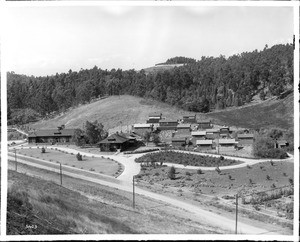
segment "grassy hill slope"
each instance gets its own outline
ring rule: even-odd
[[[220,111],[218,111],[207,114],[207,117],[214,119],[218,123],[227,125],[232,126],[240,127],[257,129],[262,128],[273,128],[288,129],[293,127],[294,123],[294,96],[295,95],[291,94],[283,99],[272,99],[253,105]]]
[[[182,115],[187,114],[193,114],[192,112],[188,112],[175,107],[170,106],[170,105],[150,100],[146,100],[142,98],[125,95],[120,96],[111,96],[105,99],[71,109],[64,114],[53,119],[40,121],[30,126],[35,129],[46,128],[55,128],[63,123],[69,128],[82,128],[84,123],[87,121],[92,121],[97,120],[103,124],[105,128],[110,129],[119,126],[124,126],[131,125],[135,123],[146,123],[149,113],[154,112],[159,112],[163,113],[163,117],[175,119],[182,118]],[[200,115],[198,115],[199,119]]]
[[[190,112],[171,106],[167,104],[152,100],[148,100],[138,97],[126,95],[120,96],[111,96],[105,99],[73,108],[67,111],[63,114],[52,119],[42,120],[30,126],[35,129],[48,128],[55,128],[60,125],[65,124],[67,128],[82,128],[86,121],[92,121],[97,120],[103,124],[105,128],[114,131],[122,129],[124,132],[131,125],[135,123],[145,123],[150,112],[159,112],[163,113],[163,117],[174,119],[181,119],[183,115],[196,113]],[[293,127],[293,106],[294,108],[293,100],[294,96],[292,94],[281,100],[273,99],[267,100],[263,102],[247,106],[212,112],[207,114],[197,113],[197,120],[208,118],[212,119],[216,124],[247,128],[276,128],[287,129]]]

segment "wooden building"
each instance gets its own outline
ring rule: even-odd
[[[28,135],[28,143],[46,143],[51,144],[60,143],[64,144],[65,143],[69,143],[67,144],[74,143],[73,138],[75,131],[75,129],[65,129],[63,125],[62,127],[58,127],[57,129],[44,129],[36,130],[32,132]]]
[[[198,149],[203,150],[208,150],[213,149],[213,140],[196,140],[196,145]]]
[[[184,115],[183,118],[183,123],[197,123],[196,117],[196,113],[195,115]]]
[[[206,129],[206,139],[215,139],[220,137],[220,131],[217,129]]]
[[[237,139],[240,145],[252,145],[254,141],[254,136],[253,134],[245,133],[243,134],[237,134]]]
[[[147,123],[153,124],[154,123],[159,123],[159,121],[160,121],[162,117],[162,113],[150,113],[148,117]]]
[[[152,132],[153,130],[153,124],[148,123],[146,124],[134,124],[133,127],[133,132],[141,136],[145,136],[143,135],[147,132]]]
[[[198,129],[211,129],[213,126],[211,122],[211,120],[202,120],[198,122]]]
[[[174,120],[164,119],[165,120],[160,120],[159,122],[159,126],[156,128],[159,130],[176,130],[178,125],[178,120]]]
[[[284,148],[290,145],[289,144],[286,140],[277,140],[275,143],[275,148]]]
[[[215,140],[215,141],[217,145],[219,150],[235,150],[235,148],[238,143],[235,139],[217,139],[219,140]]]
[[[177,131],[182,130],[184,132],[190,132],[191,130],[191,124],[186,124],[188,123],[184,124],[178,124],[177,127]]]
[[[172,146],[176,147],[183,146],[187,145],[188,143],[188,142],[186,137],[178,137],[174,136],[172,139]]]
[[[220,130],[220,137],[223,138],[229,138],[230,130],[230,128],[228,127],[221,127]]]
[[[98,143],[99,146],[101,151],[117,151],[119,148],[120,150],[121,151],[125,150],[128,148],[134,145],[136,141],[134,138],[126,137],[126,134],[118,133],[116,133],[109,136],[105,139],[99,142]]]

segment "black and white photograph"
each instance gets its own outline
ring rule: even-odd
[[[66,235],[83,235],[102,240],[102,236],[125,235],[153,235],[155,239],[239,239],[274,240],[278,239],[294,241],[299,231],[299,117],[298,90],[294,93],[299,81],[299,60],[295,61],[295,54],[299,55],[299,34],[295,37],[295,27],[299,26],[299,15],[295,22],[296,4],[256,4],[211,4],[184,3],[144,4],[134,1],[128,4],[81,4],[5,4],[5,21],[1,34],[5,49],[1,58],[6,76],[5,114],[7,121],[5,159],[1,158],[1,172],[5,171],[5,192],[6,198],[5,239],[51,239]]]

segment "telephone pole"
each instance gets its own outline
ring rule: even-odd
[[[62,166],[60,162],[60,183],[62,187]]]
[[[133,208],[135,208],[135,184],[134,175],[133,178]]]
[[[236,194],[236,217],[235,230],[235,234],[237,234],[237,230],[238,216],[238,194]]]

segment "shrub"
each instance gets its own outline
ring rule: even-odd
[[[276,185],[273,183],[271,186],[271,188],[276,188]]]
[[[220,168],[218,167],[216,167],[215,170],[219,175],[221,172]]]
[[[274,164],[274,162],[272,161],[270,161],[271,166],[275,165]]]
[[[159,172],[157,172],[153,175],[158,176],[160,175]]]
[[[186,176],[191,176],[191,173],[187,171],[186,174]]]
[[[197,172],[197,174],[202,174],[202,170],[200,169],[198,169]]]
[[[44,147],[42,147],[41,152],[42,153],[46,153],[46,151]]]
[[[169,169],[168,176],[171,180],[174,180],[175,178],[175,173],[176,171],[174,166],[173,166]]]
[[[233,179],[232,178],[232,176],[230,175],[228,175],[229,180]]]
[[[289,178],[289,182],[292,187],[294,184],[293,178]]]
[[[94,168],[90,168],[90,171],[95,171],[95,169]]]
[[[266,178],[268,180],[270,180],[271,179],[269,175],[267,175]]]
[[[249,183],[252,184],[253,184],[253,183],[252,179],[249,179]]]
[[[79,152],[76,156],[76,157],[78,161],[82,161],[82,156]]]
[[[248,163],[247,168],[250,169],[251,169],[251,167]]]
[[[285,176],[286,178],[287,175],[284,171],[283,176]]]

